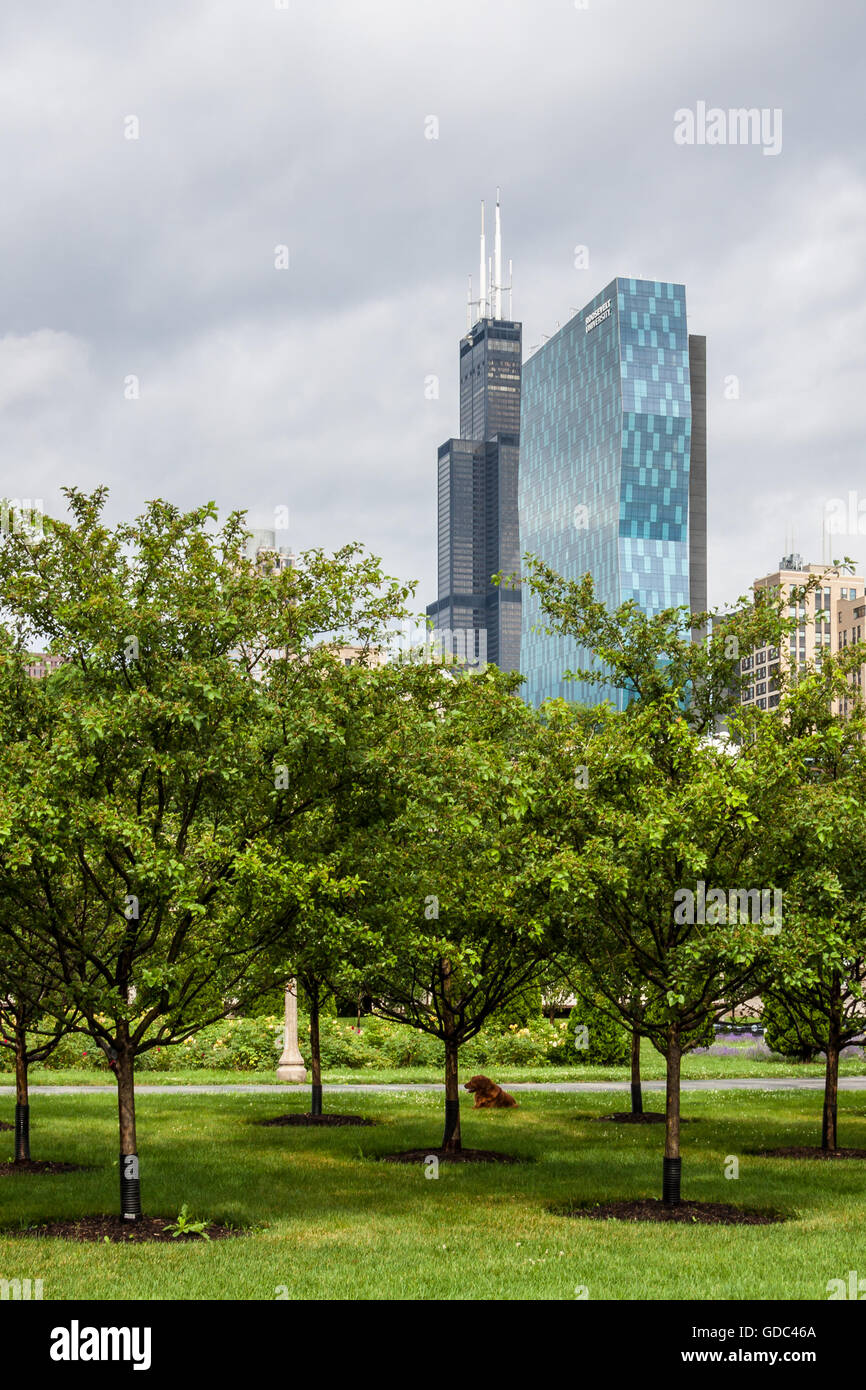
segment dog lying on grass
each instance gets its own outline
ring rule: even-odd
[[[509,1108],[516,1107],[518,1102],[498,1085],[486,1076],[476,1075],[464,1084],[464,1089],[475,1095],[474,1108]]]

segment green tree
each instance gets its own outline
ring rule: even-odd
[[[275,976],[297,978],[310,1014],[311,1118],[321,1116],[323,1103],[320,1022],[321,1011],[329,997],[358,998],[366,993],[366,978],[387,951],[387,919],[374,913],[359,915],[356,910],[365,889],[356,864],[356,844],[363,843],[370,858],[390,838],[394,819],[402,804],[399,788],[400,767],[392,759],[402,755],[408,729],[435,719],[442,693],[442,669],[425,662],[382,664],[373,648],[366,648],[350,666],[343,664],[338,650],[326,645],[314,654],[318,680],[310,689],[316,705],[310,716],[316,735],[316,756],[311,762],[309,740],[299,747],[291,737],[275,745],[271,756],[284,774],[275,796],[283,807],[313,794],[307,784],[312,766],[320,782],[325,768],[329,780],[327,798],[317,788],[314,806],[301,818],[274,820],[271,836],[274,859],[266,895],[276,918],[283,922],[273,950],[263,964],[263,989]],[[325,866],[328,875],[305,909],[288,920],[282,908],[284,886],[281,867],[283,856],[291,862]],[[268,690],[277,708],[286,711],[285,728],[291,733],[298,715],[297,673],[293,662],[282,662],[271,670]]]
[[[773,817],[765,825],[761,846],[762,870],[784,886],[784,929],[776,938],[763,989],[771,1025],[781,1011],[804,1053],[823,1051],[826,1058],[821,1147],[826,1153],[838,1147],[837,1109],[839,1057],[843,1047],[863,1037],[866,1026],[866,713],[852,676],[866,657],[866,643],[823,658],[820,671],[813,670],[786,691],[776,720],[764,722],[754,736],[757,748],[765,747],[770,760],[786,759],[795,773]]]
[[[29,1065],[46,1060],[79,1020],[75,1008],[69,1008],[57,986],[57,975],[33,926],[44,917],[47,905],[32,877],[22,865],[14,884],[0,899],[0,1048],[13,1053],[16,1079],[15,1162],[30,1161],[30,1124]],[[46,722],[46,687],[28,676],[27,665],[30,658],[9,633],[0,628],[0,744],[13,754],[7,758],[6,773],[25,785],[31,773],[26,749]],[[0,825],[6,810],[0,795]]]
[[[324,688],[318,654],[323,640],[346,631],[363,643],[401,612],[407,590],[385,580],[375,559],[349,546],[332,558],[308,551],[299,568],[268,574],[244,560],[244,518],[233,513],[218,530],[212,505],[184,513],[162,501],[152,502],[136,521],[111,528],[104,523],[105,489],[88,496],[69,489],[70,521],[48,520],[38,546],[10,530],[0,550],[0,603],[18,647],[36,639],[67,659],[64,669],[44,684],[49,716],[1,751],[9,773],[27,766],[27,777],[3,777],[6,793],[0,841],[0,893],[14,893],[23,867],[48,906],[35,925],[65,993],[113,1064],[118,1095],[122,1216],[135,1221],[141,1212],[134,1088],[135,1058],[150,1048],[181,1042],[206,1024],[244,1007],[259,956],[323,889],[328,868],[276,851],[274,830],[299,822],[330,791],[331,779],[316,726],[316,697]],[[290,666],[295,703],[277,704],[270,691],[269,671]],[[286,798],[274,753],[291,745],[300,771]],[[266,891],[279,871],[283,920],[276,919]]]
[[[44,949],[25,929],[16,932],[16,940],[4,942],[0,964],[0,1047],[13,1054],[16,1081],[15,1132],[15,1163],[23,1163],[31,1161],[30,1131],[29,1069],[32,1064],[45,1061],[68,1034],[74,1030],[78,1017],[75,1008],[67,1006],[57,992],[56,971],[44,966]]]
[[[514,693],[517,680],[490,667],[484,674],[458,677],[439,667],[431,696],[407,700],[405,716],[377,753],[394,803],[388,836],[357,826],[349,849],[366,888],[357,915],[365,922],[385,924],[384,949],[368,975],[367,988],[375,1014],[409,1024],[443,1042],[445,1055],[445,1121],[441,1148],[444,1155],[461,1151],[459,1048],[479,1032],[486,1020],[526,992],[549,957],[547,854],[542,831],[555,782],[552,771],[561,755],[533,715]]]
[[[557,875],[565,885],[559,901],[559,949],[578,960],[600,991],[631,1027],[649,1037],[667,1061],[663,1197],[671,1205],[681,1200],[680,1073],[682,1053],[724,1007],[752,994],[766,947],[765,922],[743,919],[740,894],[751,888],[751,860],[760,832],[758,813],[784,773],[764,759],[762,785],[756,781],[752,750],[715,737],[721,720],[738,706],[741,656],[767,642],[778,644],[787,629],[780,602],[743,603],[736,612],[697,615],[675,608],[650,617],[631,602],[610,613],[596,600],[591,576],[569,582],[529,556],[526,575],[552,628],[570,635],[592,657],[593,666],[571,674],[618,691],[625,708],[618,713],[603,705],[588,712],[553,701],[544,711],[583,774],[563,785],[558,833],[562,844]],[[692,641],[694,628],[707,632],[706,640]]]

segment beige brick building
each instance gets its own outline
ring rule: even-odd
[[[46,653],[31,653],[32,659],[25,668],[29,677],[39,679],[56,671],[64,664],[67,658],[58,654]]]
[[[797,628],[787,636],[781,649],[768,646],[760,648],[741,660],[741,672],[748,682],[742,689],[741,704],[770,710],[778,705],[780,696],[780,673],[787,671],[803,672],[810,665],[820,668],[823,652],[838,650],[843,643],[842,635],[859,625],[866,635],[866,606],[863,576],[840,573],[823,564],[805,564],[799,555],[794,554],[783,558],[777,571],[754,581],[754,589],[777,589],[787,600],[792,590],[803,586],[814,576],[822,580],[806,597],[788,605],[786,616],[799,619]],[[853,616],[859,609],[859,620]]]
[[[838,651],[846,647],[866,640],[866,599],[861,585],[859,596],[839,602],[837,613],[838,631],[836,647]],[[866,683],[866,662],[851,673],[850,683],[855,690],[860,702],[862,702]],[[853,701],[845,700],[841,711],[846,715],[851,712]]]

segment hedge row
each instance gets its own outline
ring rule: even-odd
[[[628,1059],[628,1038],[624,1029],[599,1016],[591,1018],[585,1009],[575,1008],[569,1020],[535,1020],[528,1026],[490,1026],[461,1049],[462,1068],[500,1067],[506,1065],[537,1066],[622,1063]],[[171,1071],[191,1069],[213,1069],[238,1072],[274,1069],[282,1047],[282,1020],[277,1015],[257,1018],[235,1018],[210,1026],[180,1045],[153,1049],[141,1055],[136,1064],[138,1071]],[[351,1020],[324,1016],[321,1021],[321,1049],[324,1069],[394,1069],[410,1067],[444,1067],[444,1051],[439,1041],[408,1026],[368,1016],[362,1017],[360,1034]],[[87,1037],[66,1037],[43,1066],[52,1070],[107,1068],[101,1049]],[[303,1045],[308,1023],[302,1015],[298,1022],[301,1051],[309,1065],[309,1048]]]

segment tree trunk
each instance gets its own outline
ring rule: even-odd
[[[310,1050],[312,1083],[311,1088],[311,1116],[321,1116],[323,1112],[322,1076],[320,1042],[319,1007],[319,997],[318,988],[307,988],[310,1011]]]
[[[28,1063],[26,1043],[26,1029],[22,1026],[16,1026],[15,1033],[16,1097],[15,1118],[15,1163],[30,1161]]]
[[[821,1147],[824,1152],[834,1151],[838,1147],[837,1124],[838,1080],[839,1066],[839,1019],[835,1014],[831,1018],[826,1053],[825,1083],[822,1122],[822,1136]]]
[[[458,1152],[462,1149],[459,1107],[458,1069],[459,1044],[456,1037],[456,1024],[452,1008],[451,967],[450,962],[443,958],[440,963],[442,986],[442,1008],[441,1012],[444,1029],[445,1057],[445,1124],[442,1148],[444,1152]]]
[[[459,1107],[458,1064],[459,1044],[452,1038],[445,1039],[445,1127],[442,1147],[444,1152],[460,1152],[462,1148]]]
[[[666,1055],[666,1092],[665,1141],[663,1165],[663,1200],[666,1205],[677,1206],[681,1199],[680,1114],[680,1078],[681,1056],[678,1025],[672,1024],[668,1031]]]
[[[141,1205],[139,1163],[137,1152],[135,1110],[134,1073],[134,1055],[127,1038],[121,1041],[115,1066],[117,1084],[120,1146],[120,1174],[121,1218],[125,1221],[135,1222],[141,1219]]]
[[[641,1043],[641,1036],[636,1026],[632,1029],[631,1046],[631,1115],[639,1115],[643,1113],[640,1055]]]

